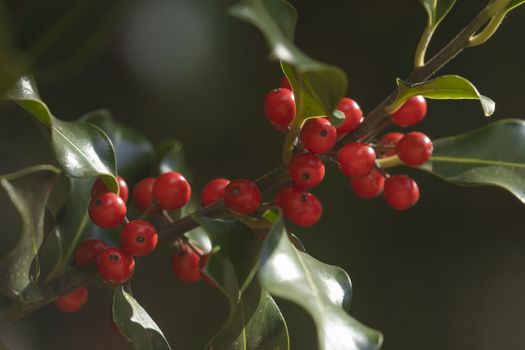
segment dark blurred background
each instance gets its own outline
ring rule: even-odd
[[[57,9],[71,7],[71,1],[13,1],[5,4],[2,27],[13,39],[12,46],[20,50],[35,50],[42,58],[30,63],[43,98],[59,118],[72,120],[93,109],[108,108],[117,120],[138,129],[154,142],[175,136],[184,143],[187,160],[194,174],[192,185],[196,194],[210,178],[254,178],[278,165],[283,136],[266,122],[261,108],[265,92],[279,85],[282,76],[278,64],[267,59],[267,48],[261,34],[253,27],[225,14],[234,1],[216,0],[152,0],[137,2],[97,2],[107,17],[102,24],[82,17],[82,6],[67,15],[70,21],[85,21],[84,30],[97,32],[84,40],[81,33],[67,33],[87,42],[81,49],[58,41],[52,52],[38,52],[26,38],[51,26]],[[401,213],[389,209],[381,198],[369,201],[359,199],[351,193],[345,178],[332,167],[324,184],[314,191],[322,199],[326,214],[315,228],[295,230],[310,254],[325,262],[343,267],[350,275],[354,286],[352,316],[385,334],[384,350],[443,349],[509,350],[525,348],[525,206],[511,195],[497,188],[458,188],[429,175],[399,168],[415,177],[421,189],[421,200],[415,208]],[[305,52],[322,61],[342,67],[349,76],[348,96],[356,99],[366,113],[393,90],[396,77],[405,77],[411,70],[414,50],[427,18],[418,1],[378,1],[325,0],[321,1],[293,1],[299,13],[296,42]],[[441,72],[463,75],[498,103],[493,119],[486,119],[476,101],[430,101],[428,117],[416,128],[435,138],[465,132],[499,119],[524,116],[525,9],[518,9],[508,17],[493,39],[481,47],[465,51]],[[170,275],[169,250],[163,247],[149,258],[140,260],[132,283],[135,296],[157,322],[175,349],[201,349],[225,320],[228,305],[219,292],[202,284],[182,285]],[[111,291],[101,284],[91,287],[91,297],[86,308],[76,314],[63,314],[50,305],[0,332],[0,337],[11,349],[130,349],[129,345],[110,328]],[[0,106],[0,174],[53,160],[45,138],[27,115],[11,104]],[[482,0],[460,1],[441,25],[429,50],[433,53],[452,38],[487,2]],[[292,349],[308,350],[317,348],[312,320],[296,306],[281,302],[292,338]],[[17,215],[2,192],[0,230],[5,237],[18,229]]]

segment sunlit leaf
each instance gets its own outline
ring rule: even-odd
[[[134,299],[132,295],[125,291],[123,286],[119,286],[114,289],[112,311],[113,319],[118,328],[123,336],[128,339],[136,350],[169,350],[171,348],[159,327],[138,302]]]
[[[398,89],[397,96],[394,102],[387,107],[387,113],[393,113],[398,109],[411,97],[419,95],[432,99],[475,99],[479,100],[483,109],[485,116],[490,116],[494,113],[495,107],[495,103],[489,98],[480,94],[473,84],[464,78],[456,75],[445,75],[429,81],[417,84],[409,84],[397,78]]]
[[[348,275],[340,268],[322,263],[309,255],[296,249],[290,241],[283,223],[282,218],[278,219],[270,231],[263,248],[258,275],[262,286],[268,290],[271,294],[288,300],[298,305],[307,311],[314,320],[317,330],[319,349],[326,350],[365,350],[378,349],[382,342],[382,334],[363,325],[357,321],[348,314],[352,287]]]
[[[469,133],[438,139],[433,141],[434,148],[433,155],[430,161],[424,164],[421,168],[454,183],[465,185],[489,185],[501,187],[512,193],[525,204],[525,152],[525,121],[516,119],[509,119],[493,123]]]
[[[118,193],[118,186],[116,180],[116,164],[113,146],[107,135],[98,128],[88,123],[80,121],[70,122],[62,121],[53,116],[45,103],[40,99],[33,78],[25,76],[19,79],[7,97],[18,104],[44,125],[50,132],[52,146],[58,162],[69,176],[79,178],[101,176],[110,190]]]
[[[251,349],[255,350],[272,349],[280,349],[284,350],[289,348],[288,332],[282,314],[268,292],[260,286],[259,282],[255,276],[257,270],[258,254],[261,244],[260,238],[247,226],[238,220],[229,221],[208,219],[203,217],[196,217],[198,221],[209,235],[213,246],[213,252],[209,255],[206,267],[203,271],[224,294],[229,301],[230,311],[228,318],[222,327],[207,345],[206,349],[225,349],[238,350]]]
[[[263,33],[270,49],[272,59],[281,60],[282,68],[293,88],[297,109],[296,117],[286,139],[284,149],[284,161],[290,157],[293,144],[305,120],[312,117],[327,116],[332,116],[338,102],[347,93],[347,76],[340,68],[322,63],[306,55],[294,45],[294,36],[297,14],[293,6],[285,0],[244,0],[229,9],[231,14],[253,24]]]
[[[445,17],[449,12],[455,4],[456,0],[420,0],[421,5],[422,5],[427,13],[428,17],[428,22],[430,27],[435,29],[439,24]]]

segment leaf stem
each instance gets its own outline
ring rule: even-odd
[[[400,158],[396,155],[392,156],[379,159],[376,161],[379,166],[385,169],[403,165],[405,164],[399,159]]]
[[[417,68],[424,66],[425,62],[425,55],[429,44],[434,32],[435,28],[430,21],[429,21],[421,37],[417,47],[414,59],[414,67]]]

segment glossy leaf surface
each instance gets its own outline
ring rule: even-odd
[[[363,350],[378,349],[382,342],[382,334],[363,325],[357,321],[348,314],[352,288],[348,275],[340,268],[322,263],[309,255],[296,249],[290,241],[281,217],[274,225],[265,241],[262,253],[258,275],[262,286],[268,290],[271,294],[288,300],[298,305],[307,311],[314,320],[317,330],[319,349],[328,350]]]
[[[46,210],[46,204],[54,184],[60,172],[58,168],[48,165],[40,165],[21,170],[17,172],[0,176],[0,183],[20,215],[22,226],[22,231],[14,247],[10,249],[8,253],[0,259],[0,288],[3,293],[18,300],[33,299],[40,297],[36,286],[36,281],[32,266],[42,244],[44,236],[44,221]]]
[[[466,185],[489,185],[501,187],[512,193],[525,204],[525,152],[525,121],[516,119],[509,119],[493,123],[469,133],[440,139],[433,141],[434,149],[433,155],[430,161],[424,164],[421,168],[454,183]]]

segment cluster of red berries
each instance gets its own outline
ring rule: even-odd
[[[88,239],[79,244],[75,251],[74,259],[77,266],[84,268],[95,264],[102,280],[111,284],[120,284],[126,282],[133,274],[135,267],[134,257],[148,255],[154,250],[158,242],[158,235],[154,226],[147,221],[139,219],[130,221],[126,218],[127,210],[126,204],[129,193],[128,185],[122,177],[118,176],[119,195],[109,191],[101,179],[96,180],[91,191],[91,201],[88,208],[88,212],[93,224],[103,228],[114,228],[122,225],[120,236],[120,247],[107,247],[103,241],[96,239]],[[191,195],[191,189],[186,179],[180,174],[176,172],[167,172],[156,179],[148,178],[141,181],[133,188],[133,200],[136,206],[143,212],[154,211],[160,208],[167,211],[181,208],[188,203]],[[87,289],[82,287],[58,299],[56,305],[62,310],[68,312],[75,311],[81,308],[87,300]],[[85,301],[78,295],[85,295]]]
[[[318,222],[321,217],[323,209],[321,201],[309,190],[320,184],[325,176],[325,161],[332,158],[336,160],[342,173],[348,177],[353,191],[362,198],[374,198],[383,193],[387,203],[396,210],[406,210],[415,204],[419,198],[419,188],[414,180],[404,175],[390,175],[377,165],[376,158],[396,156],[407,165],[418,166],[430,159],[433,148],[431,140],[425,135],[419,132],[402,133],[396,132],[387,133],[375,143],[353,142],[343,145],[336,153],[332,151],[337,141],[347,134],[356,131],[363,119],[363,114],[358,104],[350,98],[342,98],[336,108],[344,113],[345,119],[338,127],[334,127],[327,118],[311,118],[304,124],[299,137],[303,151],[295,154],[288,164],[288,174],[293,184],[280,189],[274,199],[274,204],[282,209],[283,215],[290,221],[299,226],[311,226]],[[121,247],[107,247],[101,240],[89,239],[81,243],[75,253],[75,263],[81,267],[86,267],[96,263],[101,278],[108,283],[124,283],[132,276],[135,266],[134,257],[147,255],[154,250],[159,237],[153,225],[144,220],[127,221],[127,211],[128,187],[124,179],[118,176],[119,194],[111,193],[100,179],[94,183],[91,194],[92,199],[88,211],[93,223],[103,228],[112,228],[123,225],[120,238]],[[138,209],[145,214],[177,210],[188,204],[191,196],[191,186],[181,173],[171,171],[154,178],[143,179],[133,188],[133,200]],[[257,211],[261,204],[261,193],[256,184],[246,179],[231,180],[219,178],[210,182],[204,187],[200,197],[202,206],[206,206],[223,199],[230,211],[237,215],[250,215]],[[185,283],[192,283],[201,280],[213,285],[201,271],[207,263],[207,256],[188,242],[181,239],[175,243],[175,249],[172,259],[172,270],[175,276]],[[275,127],[282,131],[287,131],[295,118],[296,108],[292,89],[286,77],[280,87],[268,93],[264,102],[265,115]],[[424,97],[418,96],[411,98],[391,115],[392,124],[404,127],[415,125],[425,117],[427,107]],[[84,286],[56,300],[56,305],[63,311],[71,312],[80,309],[87,300],[88,291]]]
[[[383,193],[387,203],[394,209],[405,210],[414,205],[419,199],[419,188],[414,180],[405,175],[390,175],[376,165],[377,158],[397,155],[401,161],[410,166],[419,166],[430,159],[433,148],[431,140],[421,132],[410,132],[405,135],[397,132],[385,134],[377,143],[352,142],[344,145],[334,154],[332,151],[337,142],[345,135],[356,131],[363,119],[363,114],[358,104],[350,98],[342,98],[335,108],[344,113],[345,119],[338,127],[334,127],[328,118],[314,118],[307,120],[301,130],[299,138],[304,151],[295,155],[288,164],[289,175],[294,184],[279,191],[275,199],[275,204],[281,208],[285,217],[297,225],[308,226],[315,224],[322,215],[322,205],[318,198],[306,191],[321,183],[325,173],[324,160],[335,157],[342,173],[349,178],[351,187],[356,194],[364,198],[374,198]],[[296,111],[294,95],[288,80],[284,78],[280,87],[269,92],[265,97],[264,110],[269,121],[280,131],[287,131],[293,122]],[[424,97],[416,96],[409,99],[394,113],[390,116],[393,124],[403,127],[413,126],[421,121],[426,115],[427,107]]]

